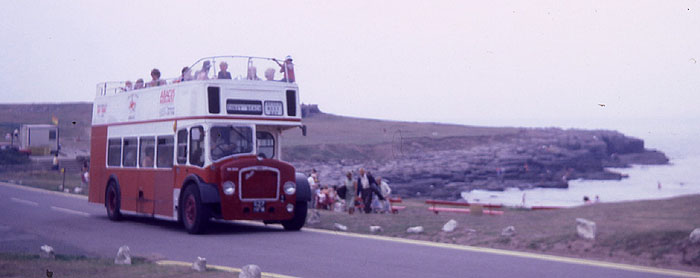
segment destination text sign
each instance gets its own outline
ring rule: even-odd
[[[226,109],[228,114],[234,114],[255,115],[263,115],[263,106],[261,101],[253,100],[228,99],[226,103]]]

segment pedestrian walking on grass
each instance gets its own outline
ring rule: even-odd
[[[372,209],[371,207],[372,201],[372,196],[375,195],[383,202],[384,198],[381,194],[376,181],[371,174],[366,172],[364,168],[360,168],[358,172],[359,176],[357,180],[357,184],[360,190],[361,195],[364,206],[364,213],[371,213]]]

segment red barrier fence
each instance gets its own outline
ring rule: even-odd
[[[462,202],[445,201],[433,200],[426,200],[425,203],[432,206],[427,209],[437,214],[440,212],[476,213],[477,213],[477,210],[466,208],[444,207],[438,207],[438,205],[450,206],[471,207],[471,206],[478,207],[478,211],[481,213],[491,215],[503,215],[504,211],[488,210],[482,210],[482,208],[502,208],[502,205],[492,204],[473,204]]]

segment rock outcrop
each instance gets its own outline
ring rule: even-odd
[[[298,171],[309,172],[313,167],[319,171],[322,184],[339,185],[345,171],[364,167],[370,170],[375,176],[380,175],[391,183],[394,194],[402,196],[417,196],[442,199],[459,199],[461,192],[476,189],[495,190],[500,191],[510,187],[525,189],[538,187],[551,188],[567,188],[569,179],[623,179],[623,175],[609,171],[605,167],[627,167],[631,164],[664,164],[669,161],[663,153],[645,149],[643,140],[626,136],[616,131],[598,130],[564,130],[556,128],[538,129],[523,129],[513,134],[489,136],[475,136],[432,138],[415,138],[403,140],[398,147],[391,144],[365,145],[334,145],[304,146],[303,153],[310,154],[303,157],[290,157]],[[292,154],[301,152],[296,149]]]

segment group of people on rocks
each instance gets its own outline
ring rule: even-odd
[[[152,80],[147,83],[141,78],[137,79],[134,84],[129,80],[125,81],[124,86],[120,88],[122,92],[157,86],[167,85],[168,83],[165,79],[161,79],[161,72],[155,67],[151,72]],[[189,67],[183,67],[181,71],[181,75],[176,79],[172,81],[173,84],[193,80],[209,80],[209,71],[211,68],[211,62],[207,60],[202,62],[202,68],[193,73]],[[284,62],[280,63],[276,58],[271,60],[278,64],[280,68],[279,72],[283,74],[283,78],[277,81],[288,82],[295,82],[294,67],[291,56],[287,56]],[[228,63],[224,61],[219,64],[219,71],[216,79],[232,79],[231,73],[228,70]],[[257,69],[249,61],[246,79],[251,80],[261,80],[257,75]],[[275,70],[269,67],[265,72],[265,77],[267,81],[274,81]]]
[[[331,186],[321,184],[316,169],[312,170],[308,178],[313,197],[311,201],[311,208],[344,211],[352,215],[357,208],[366,213],[383,213],[391,211],[391,205],[389,199],[391,193],[391,189],[388,183],[379,176],[375,177],[363,168],[359,168],[356,174],[351,171],[346,172],[341,185]]]

